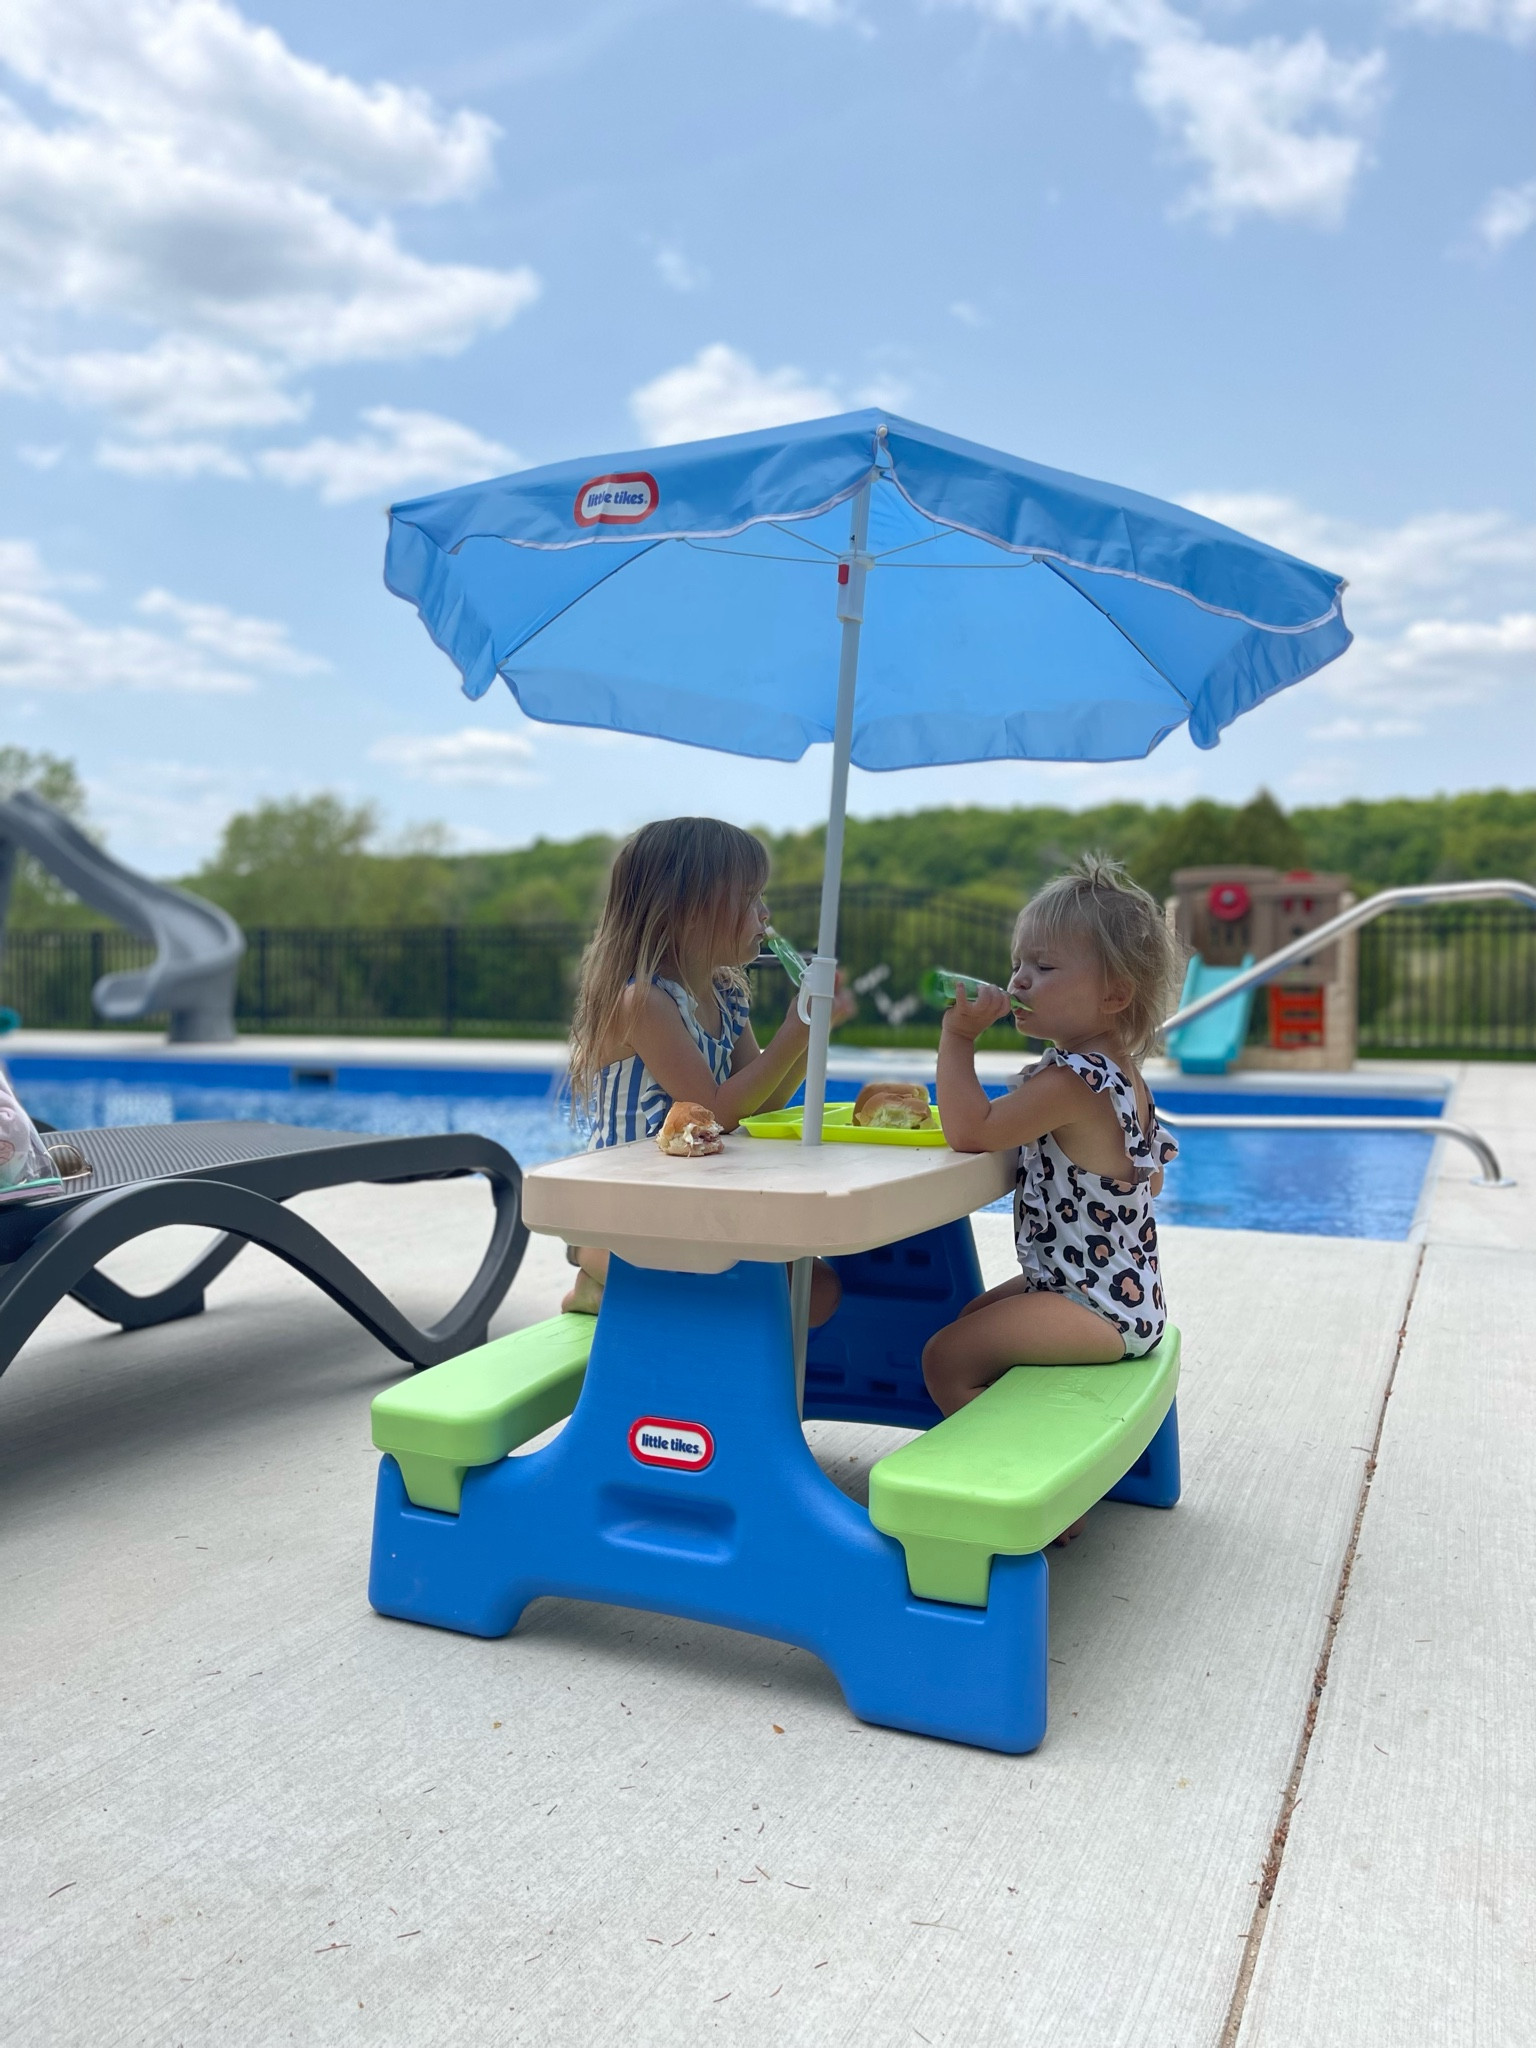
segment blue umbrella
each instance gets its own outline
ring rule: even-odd
[[[873,409],[763,432],[555,464],[392,507],[385,583],[412,603],[477,700],[499,674],[531,718],[642,734],[754,757],[794,761],[816,742],[833,742],[831,792],[817,952],[805,976],[812,1030],[806,1084],[805,1142],[820,1142],[849,762],[874,771],[986,759],[1105,761],[1144,757],[1182,723],[1205,749],[1244,711],[1337,658],[1352,640],[1341,613],[1342,579],[1192,513],[1140,494],[1039,466]],[[841,625],[840,661],[832,663],[832,619]]]

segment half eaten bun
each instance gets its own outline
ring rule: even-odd
[[[687,1157],[719,1153],[723,1148],[723,1131],[711,1112],[695,1102],[676,1101],[668,1112],[655,1141],[659,1149],[667,1155]]]
[[[932,1128],[934,1122],[927,1089],[920,1083],[877,1081],[864,1085],[855,1101],[852,1120],[857,1126],[890,1129],[913,1129]]]

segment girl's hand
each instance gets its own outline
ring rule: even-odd
[[[983,1031],[1011,1013],[1010,999],[1002,988],[982,982],[974,999],[968,997],[963,986],[958,987],[954,1004],[944,1014],[943,1029],[973,1042]]]
[[[836,990],[832,1012],[833,1029],[852,1020],[858,1012],[858,999],[851,989],[845,988],[845,976],[840,968],[836,977]]]
[[[834,1029],[852,1019],[858,1012],[858,999],[844,984],[844,973],[839,969],[837,973],[831,1023]],[[786,1013],[785,1022],[806,1029],[805,1025],[799,1014],[799,990],[792,994]]]

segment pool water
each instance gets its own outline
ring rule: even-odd
[[[1417,1134],[1186,1130],[1180,1134],[1181,1155],[1171,1164],[1157,1212],[1164,1222],[1210,1227],[1401,1240],[1411,1229],[1434,1140]],[[332,1086],[249,1087],[196,1085],[176,1079],[29,1079],[16,1075],[17,1091],[30,1113],[62,1128],[216,1119],[253,1119],[379,1135],[475,1130],[497,1140],[526,1168],[570,1153],[579,1144],[550,1090],[543,1094],[460,1094],[466,1077],[456,1077],[455,1093],[362,1091]],[[1314,1112],[1333,1104],[1354,1114],[1438,1113],[1440,1103],[1380,1098],[1276,1098],[1243,1100],[1254,1113]],[[1208,1092],[1164,1096],[1169,1109],[1236,1108],[1230,1100],[1216,1104]]]

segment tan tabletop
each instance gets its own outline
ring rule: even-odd
[[[696,1159],[670,1158],[648,1141],[581,1154],[533,1169],[523,1179],[523,1214],[530,1228],[578,1244],[608,1248],[635,1265],[701,1273],[720,1272],[740,1260],[769,1261],[861,1251],[901,1239],[969,1214],[1007,1192],[1015,1175],[1015,1151],[966,1156],[940,1148],[763,1141],[737,1133],[726,1138],[723,1153]]]

